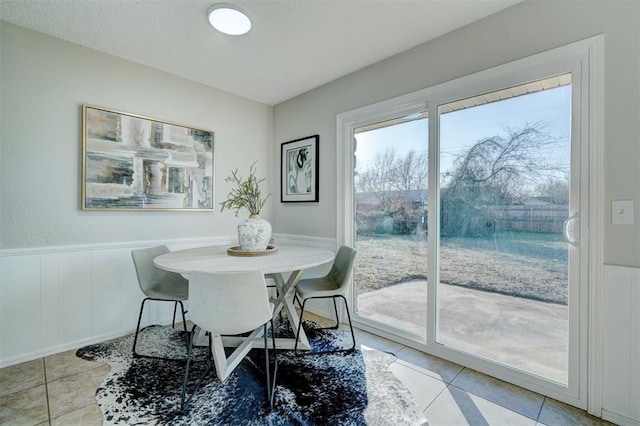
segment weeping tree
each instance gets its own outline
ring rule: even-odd
[[[482,139],[458,156],[453,165],[453,169],[441,191],[441,235],[446,237],[459,236],[485,236],[493,233],[496,219],[487,207],[514,204],[531,190],[540,179],[555,175],[563,169],[549,156],[549,149],[558,143],[546,133],[544,123],[538,122],[519,129],[505,129],[505,136],[498,135]]]

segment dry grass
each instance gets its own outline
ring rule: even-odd
[[[554,234],[504,233],[499,239],[469,238],[443,239],[441,243],[440,264],[440,281],[449,284],[560,304],[567,304],[567,259],[566,245]],[[358,264],[356,276],[356,283],[359,294],[408,281],[427,278],[427,240],[410,237],[383,237],[365,238],[359,237],[356,246],[358,250]]]

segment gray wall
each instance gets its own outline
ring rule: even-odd
[[[605,263],[640,267],[640,112],[639,108],[640,92],[640,1],[525,1],[487,18],[278,105],[274,109],[274,156],[279,159],[279,143],[315,133],[320,134],[320,203],[302,205],[274,204],[274,231],[333,238],[336,234],[336,114],[421,89],[599,34],[604,34],[605,46],[605,206]],[[611,199],[633,199],[635,204],[635,225],[611,225]]]
[[[226,195],[230,187],[224,180],[232,168],[248,169],[250,163],[258,159],[258,173],[268,177],[272,167],[272,107],[189,81],[143,66],[9,24],[0,21],[0,116],[0,249],[5,249],[117,242],[196,238],[234,235],[238,219],[230,212],[219,213],[219,203]],[[83,103],[214,130],[215,195],[216,207],[214,212],[81,212],[82,116],[81,107]],[[267,219],[271,218],[272,202],[262,212]],[[270,181],[263,188],[272,193]]]

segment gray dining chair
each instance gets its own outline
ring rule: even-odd
[[[137,276],[140,289],[146,297],[142,301],[139,314],[133,346],[133,353],[134,357],[144,357],[166,359],[159,357],[139,354],[136,349],[144,307],[147,301],[157,301],[174,303],[174,309],[172,326],[175,327],[175,321],[178,305],[180,305],[185,335],[186,340],[188,333],[184,306],[183,302],[189,299],[189,287],[188,280],[177,273],[162,270],[156,267],[153,262],[154,258],[162,254],[168,253],[169,249],[165,246],[157,246],[149,248],[133,250],[131,252]]]
[[[270,302],[264,275],[259,271],[231,273],[208,273],[196,272],[189,274],[190,298],[190,319],[194,324],[189,341],[189,346],[184,380],[181,397],[181,409],[185,415],[188,411],[188,405],[203,381],[214,365],[219,380],[224,382],[256,344],[261,340],[264,346],[267,402],[272,406],[276,380],[277,366],[277,355],[272,316],[273,306]],[[208,362],[204,373],[198,380],[189,397],[186,396],[192,358],[196,326],[208,333]],[[242,343],[227,357],[222,336],[233,336],[250,334],[242,338]],[[268,334],[271,327],[271,344],[273,348],[273,368],[270,364]]]
[[[350,348],[316,352],[306,352],[312,354],[341,352],[354,350],[356,343],[348,305],[344,294],[353,270],[357,254],[357,250],[347,246],[341,246],[338,251],[335,257],[334,262],[329,272],[326,276],[319,278],[301,279],[297,285],[295,295],[301,306],[300,318],[296,335],[299,336],[302,325],[306,302],[312,299],[332,299],[336,318],[336,326],[320,328],[321,329],[337,329],[340,325],[337,307],[336,299],[341,298],[344,302],[351,334],[353,344]],[[299,352],[297,348],[299,339],[296,339],[294,350],[297,355]]]

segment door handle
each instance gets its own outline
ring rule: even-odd
[[[579,220],[580,216],[579,213],[574,213],[567,218],[564,222],[563,227],[563,234],[565,241],[569,243],[572,247],[579,247],[579,233],[580,232],[576,233],[576,224],[579,224]]]

